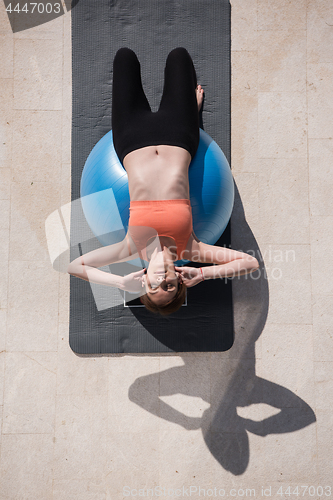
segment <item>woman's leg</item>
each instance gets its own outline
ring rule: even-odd
[[[171,51],[167,59],[165,69],[165,76],[163,93],[159,110],[167,118],[168,126],[180,131],[185,129],[189,135],[189,149],[193,158],[199,141],[199,119],[198,104],[196,94],[197,81],[195,69],[191,57],[185,48],[180,47]]]
[[[121,156],[124,148],[124,135],[129,129],[139,113],[151,110],[142,86],[140,64],[136,55],[130,48],[122,48],[117,51],[113,64],[112,112],[112,119],[113,139],[116,151],[119,157]]]

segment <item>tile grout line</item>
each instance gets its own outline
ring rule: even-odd
[[[8,328],[9,306],[9,279],[10,243],[11,225],[10,223],[11,219],[12,197],[12,169],[13,161],[12,157],[13,145],[13,124],[14,112],[13,114],[14,106],[14,67],[15,59],[14,54],[15,40],[11,32],[12,36],[13,43],[12,47],[13,47],[12,57],[13,65],[11,93],[11,97],[10,118],[11,123],[10,136],[10,151],[9,149],[10,157],[10,173],[9,196],[8,226],[8,247],[7,268],[7,272],[6,309],[5,341],[4,359],[3,382],[3,394],[1,428],[0,430],[1,434],[1,445],[3,433],[5,399],[6,379],[7,355],[7,344]],[[0,462],[1,464],[2,452],[2,446],[0,446]]]

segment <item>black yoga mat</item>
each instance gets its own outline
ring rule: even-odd
[[[141,63],[143,86],[153,111],[157,110],[162,93],[164,64],[168,53],[175,47],[184,46],[192,56],[197,73],[198,81],[204,88],[203,128],[216,141],[230,161],[230,5],[228,0],[99,0],[95,2],[80,0],[72,11],[73,101],[72,145],[72,206],[71,229],[71,259],[100,245],[90,232],[80,208],[80,180],[85,161],[94,145],[111,129],[112,63],[116,51],[123,46],[130,47],[136,52]],[[74,352],[82,354],[115,353],[148,353],[202,351],[223,351],[229,349],[233,342],[233,319],[231,281],[213,280],[201,283],[187,291],[187,304],[168,317],[156,316],[142,307],[125,307],[119,300],[119,290],[93,285],[71,276],[70,293],[70,345]],[[229,225],[217,244],[230,246]]]

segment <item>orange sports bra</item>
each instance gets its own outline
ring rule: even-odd
[[[147,260],[146,251],[147,242],[151,238],[158,235],[171,237],[175,240],[178,260],[181,256],[186,247],[193,230],[191,205],[189,199],[174,199],[170,200],[156,200],[130,201],[130,214],[128,231],[140,254],[144,260]]]

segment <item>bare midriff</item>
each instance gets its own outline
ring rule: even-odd
[[[189,192],[188,169],[191,159],[190,153],[186,150],[177,146],[159,145],[157,146],[148,146],[131,152],[125,156],[123,163],[128,175],[129,189],[130,198],[132,201],[155,200],[189,199]]]

